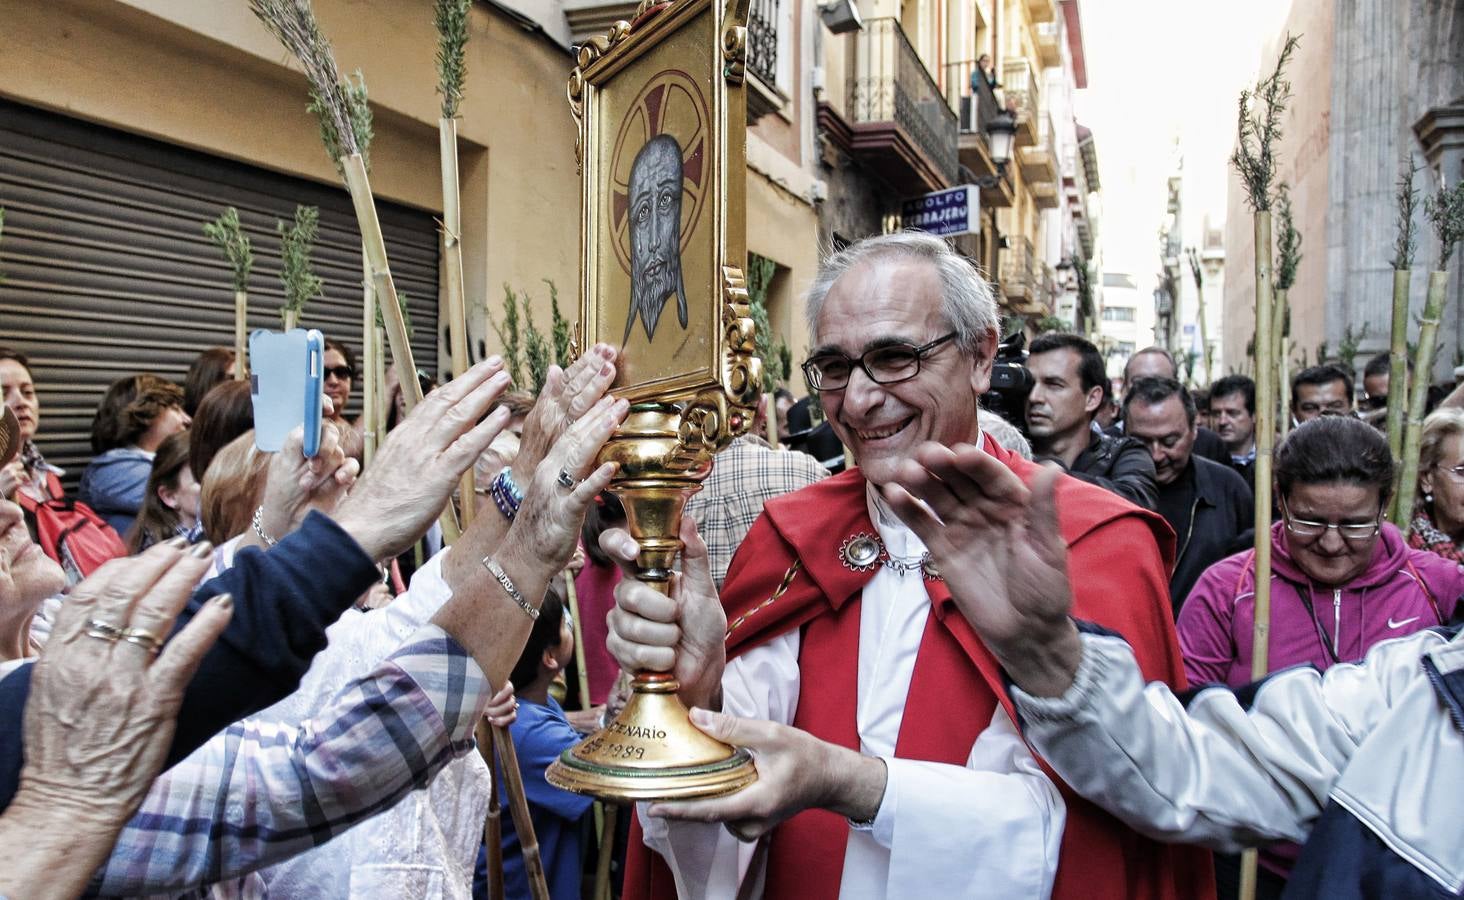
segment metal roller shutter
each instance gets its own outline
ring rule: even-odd
[[[67,469],[69,490],[90,457],[89,431],[94,409],[112,380],[146,371],[180,382],[199,351],[233,342],[233,292],[228,268],[200,228],[228,206],[236,207],[253,244],[255,260],[250,283],[249,328],[280,328],[278,308],[282,300],[276,219],[291,219],[296,203],[320,207],[320,232],[313,259],[316,272],[324,279],[324,296],[308,305],[300,323],[343,341],[360,355],[361,262],[359,236],[347,192],[323,185],[0,101],[0,205],[7,211],[0,249],[0,342],[25,352],[31,359],[42,406],[39,444],[49,460]],[[437,359],[438,233],[431,214],[381,202],[378,206],[395,280],[409,296],[414,356],[429,371]],[[360,387],[358,379],[348,413],[358,413]]]

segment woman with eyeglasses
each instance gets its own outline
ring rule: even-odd
[[[1428,551],[1457,563],[1464,563],[1464,409],[1440,408],[1424,421],[1420,446],[1419,477],[1409,539],[1411,547]]]
[[[1442,624],[1449,619],[1464,588],[1464,569],[1456,562],[1409,546],[1397,528],[1383,521],[1395,468],[1384,436],[1358,419],[1328,416],[1306,422],[1291,433],[1275,455],[1275,483],[1281,520],[1272,526],[1269,670],[1309,664],[1322,672],[1335,664],[1360,661],[1373,645]],[[1183,605],[1176,626],[1189,684],[1222,683],[1235,687],[1251,683],[1255,582],[1254,550],[1220,560],[1204,572]],[[1263,852],[1258,897],[1278,896],[1296,849],[1287,845]]]

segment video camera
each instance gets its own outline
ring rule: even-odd
[[[1026,365],[1025,334],[1019,330],[999,343],[993,363],[990,388],[980,399],[981,406],[1000,415],[1025,434],[1026,430],[1025,415],[1026,400],[1035,382]]]

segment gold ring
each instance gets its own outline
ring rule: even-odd
[[[85,635],[109,642],[114,642],[124,636],[124,630],[113,625],[96,619],[90,619]]]
[[[163,640],[153,633],[141,628],[128,627],[122,630],[121,637],[123,641],[141,646],[148,650],[151,654],[156,655],[160,650],[163,644]]]

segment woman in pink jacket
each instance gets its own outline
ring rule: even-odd
[[[1358,662],[1374,644],[1442,624],[1450,618],[1464,589],[1464,567],[1427,551],[1409,547],[1397,528],[1382,521],[1392,484],[1394,465],[1385,440],[1376,430],[1356,418],[1322,417],[1296,428],[1276,453],[1275,479],[1282,519],[1271,527],[1271,627],[1268,662],[1271,671],[1308,663],[1322,671],[1339,662]],[[1176,627],[1189,684],[1224,683],[1233,687],[1252,683],[1255,575],[1254,551],[1247,551],[1214,563],[1200,578],[1182,606]],[[1295,855],[1280,847],[1262,855],[1263,867],[1257,897],[1275,895]],[[1228,871],[1223,860],[1217,860],[1217,873]]]
[[[1377,642],[1447,622],[1464,590],[1464,569],[1457,563],[1408,546],[1397,529],[1381,521],[1392,484],[1393,465],[1385,440],[1376,430],[1356,419],[1324,416],[1295,430],[1277,453],[1275,474],[1282,520],[1272,525],[1271,628],[1269,659],[1271,671],[1303,663],[1324,670],[1338,662],[1358,661]],[[1190,684],[1222,682],[1236,687],[1251,682],[1255,573],[1253,550],[1217,562],[1202,575],[1183,606],[1176,626]]]

